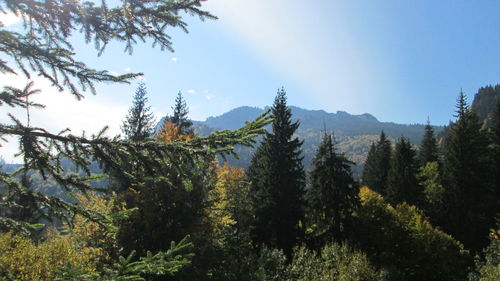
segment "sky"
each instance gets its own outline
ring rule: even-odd
[[[456,98],[461,89],[469,96],[469,102],[480,87],[500,83],[500,1],[494,0],[407,1],[395,0],[376,1],[370,0],[345,1],[329,0],[207,0],[202,6],[220,19],[202,21],[184,14],[190,33],[174,29],[166,30],[172,37],[174,53],[152,48],[150,42],[136,46],[132,55],[125,53],[123,44],[113,42],[100,58],[91,44],[86,44],[78,32],[71,38],[78,59],[97,69],[107,69],[114,73],[141,72],[148,91],[149,103],[158,120],[166,114],[171,114],[176,93],[182,91],[190,110],[190,117],[195,120],[202,120],[244,105],[262,107],[272,105],[277,88],[285,87],[289,104],[309,109],[322,109],[328,112],[344,111],[354,114],[370,113],[380,120],[401,123],[425,123],[428,117],[432,124],[443,125],[452,120]],[[35,100],[47,105],[47,109],[31,112],[32,124],[56,132],[69,127],[74,134],[96,133],[104,126],[109,126],[109,135],[120,134],[120,126],[131,104],[138,79],[127,85],[105,84],[97,86],[98,96],[88,94],[84,100],[78,101],[66,93],[60,93],[40,78],[34,78],[35,86],[44,91]],[[0,75],[0,86],[24,86],[26,78]],[[10,163],[15,149],[15,141],[0,146],[0,155]],[[13,30],[22,28],[19,22],[13,15],[2,16],[0,20]],[[8,122],[7,111],[23,119],[24,112],[3,107],[0,113],[0,122]]]

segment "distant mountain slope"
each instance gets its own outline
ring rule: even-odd
[[[477,94],[475,95],[472,103],[471,108],[478,116],[481,121],[488,124],[491,117],[495,110],[496,105],[500,100],[500,84],[493,86],[489,86],[483,87],[479,89]]]
[[[323,110],[309,110],[298,107],[292,106],[292,120],[300,120],[300,126],[296,133],[298,137],[304,140],[303,150],[304,154],[304,166],[308,169],[324,131],[334,132],[339,150],[346,153],[347,157],[357,164],[353,169],[356,174],[360,173],[371,143],[377,140],[382,129],[391,139],[396,139],[402,136],[408,137],[416,146],[420,143],[424,130],[424,125],[419,124],[407,125],[388,122],[380,122],[370,114],[353,115],[343,111],[338,111],[334,113],[329,113]],[[244,106],[236,108],[219,116],[206,118],[206,121],[194,121],[195,132],[200,135],[206,135],[217,129],[236,129],[242,127],[245,121],[252,121],[266,110],[261,108]],[[241,159],[229,159],[231,164],[242,167],[247,167],[250,161],[253,150],[248,148],[236,148]],[[436,132],[440,132],[443,127],[435,127]],[[164,121],[163,118],[156,128],[160,128]]]

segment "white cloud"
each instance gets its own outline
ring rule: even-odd
[[[216,96],[212,94],[208,94],[204,97],[209,101],[212,100],[216,98]]]
[[[193,89],[189,89],[185,92],[188,94],[194,94],[197,92]]]
[[[14,13],[9,12],[5,14],[4,13],[0,13],[1,17],[1,21],[5,27],[8,27],[17,24],[21,22],[21,18],[15,15]]]
[[[124,71],[127,72],[131,72],[132,70],[133,69],[129,66],[128,66],[124,68]]]
[[[176,57],[172,57],[171,59],[172,63],[173,61],[174,63],[178,61],[178,58]]]

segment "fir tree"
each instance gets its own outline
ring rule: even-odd
[[[188,118],[187,115],[189,112],[187,105],[183,97],[181,92],[179,91],[177,96],[175,100],[175,104],[172,108],[174,112],[173,116],[168,120],[172,121],[173,125],[179,128],[179,133],[182,135],[191,136],[195,135],[191,129],[192,123]]]
[[[363,184],[366,185],[378,193],[385,194],[385,189],[387,181],[387,176],[390,168],[391,150],[391,145],[390,141],[385,134],[382,130],[379,140],[375,146],[373,144],[367,159],[365,163],[365,167],[362,178],[363,180]]]
[[[302,141],[292,136],[299,126],[298,122],[291,122],[291,110],[287,107],[285,89],[279,89],[272,108],[273,119],[272,128],[272,134],[267,132],[262,143],[254,155],[248,171],[248,175],[251,182],[254,195],[255,223],[253,234],[253,238],[257,245],[264,243],[265,244],[283,249],[289,256],[299,234],[298,223],[303,219],[303,201],[305,176],[302,164],[301,149]]]
[[[420,205],[421,201],[421,189],[417,181],[418,165],[416,159],[416,153],[408,139],[402,137],[396,144],[395,150],[391,162],[391,167],[389,171],[386,192],[386,199],[391,203],[395,205],[404,202],[406,202],[412,205]]]
[[[332,135],[325,135],[313,160],[313,169],[310,174],[311,181],[311,185],[307,193],[309,222],[316,231],[315,235],[325,242],[330,242],[332,239],[338,241],[347,238],[347,233],[352,223],[352,216],[358,202],[358,189],[353,179],[351,169],[352,162],[346,159],[345,155],[337,153]]]
[[[424,136],[421,143],[419,157],[420,166],[424,166],[427,162],[438,162],[438,147],[436,139],[434,134],[434,130],[430,124],[428,119],[425,129]]]
[[[486,139],[484,134],[481,130],[481,126],[475,113],[470,110],[467,104],[465,95],[461,91],[457,103],[457,121],[451,125],[450,129],[445,141],[444,183],[445,189],[444,202],[445,206],[444,229],[461,241],[470,249],[477,251],[483,248],[487,242],[488,229],[493,226],[492,220],[495,214],[488,214],[488,210],[491,209],[491,202],[497,200],[485,184],[485,180],[489,177],[485,159],[486,155]]]
[[[152,112],[150,112],[150,107],[146,105],[147,101],[148,101],[145,83],[144,82],[140,82],[134,96],[133,100],[133,104],[130,108],[125,120],[123,121],[122,130],[126,138],[127,139],[133,141],[140,141],[150,137],[153,132],[154,126],[154,117]]]

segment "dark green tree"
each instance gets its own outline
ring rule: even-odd
[[[254,194],[253,202],[255,211],[255,225],[253,231],[253,240],[258,245],[263,243],[284,250],[289,257],[299,235],[298,224],[303,218],[305,174],[302,163],[301,151],[302,141],[293,136],[299,126],[299,122],[292,122],[291,110],[287,106],[285,89],[279,89],[272,108],[273,119],[272,128],[272,133],[267,133],[253,157],[247,174],[251,182],[251,187]]]
[[[438,162],[438,148],[437,141],[434,134],[434,130],[430,123],[428,119],[425,129],[424,136],[421,143],[420,147],[420,151],[418,156],[419,158],[420,166],[424,166],[427,162]]]
[[[127,140],[136,141],[140,141],[150,137],[153,132],[154,128],[154,116],[152,112],[150,112],[150,108],[147,104],[148,98],[146,97],[147,93],[145,84],[144,82],[140,82],[136,90],[135,94],[133,98],[133,103],[121,127],[124,134]]]
[[[459,240],[463,242],[466,247],[475,251],[481,250],[488,243],[488,229],[494,225],[494,216],[491,212],[493,203],[497,200],[485,182],[492,176],[488,174],[487,164],[486,138],[475,113],[469,109],[465,95],[461,91],[457,103],[457,120],[451,126],[445,140],[444,179],[445,193],[444,197],[445,215],[443,228]]]
[[[386,192],[386,199],[391,203],[395,205],[406,201],[409,204],[419,206],[422,201],[422,195],[421,188],[418,183],[417,177],[418,169],[418,164],[416,160],[416,153],[408,139],[401,137],[397,143],[391,161],[391,167],[388,176]]]
[[[491,127],[489,131],[489,149],[490,161],[489,163],[490,167],[489,171],[494,177],[490,185],[493,192],[496,198],[500,198],[500,100],[496,105],[496,110],[492,116],[491,123]],[[500,202],[497,202],[496,210],[500,210]]]
[[[179,127],[180,134],[189,136],[193,136],[194,134],[191,128],[192,123],[187,117],[189,110],[180,90],[175,100],[175,104],[172,108],[174,112],[172,117],[170,119],[175,126]]]
[[[373,190],[384,195],[386,186],[388,173],[390,168],[391,150],[391,144],[389,139],[388,139],[385,134],[382,130],[379,140],[375,146],[372,145],[372,148],[365,163],[365,168],[363,172],[362,180],[363,184],[369,187]]]
[[[352,216],[359,202],[358,197],[359,189],[353,179],[351,169],[352,162],[347,159],[344,155],[337,152],[334,143],[333,136],[329,134],[324,136],[315,156],[312,163],[313,169],[310,174],[311,183],[306,196],[307,199],[308,219],[310,226],[314,231],[313,235],[324,242],[338,241],[346,239],[352,224]]]

